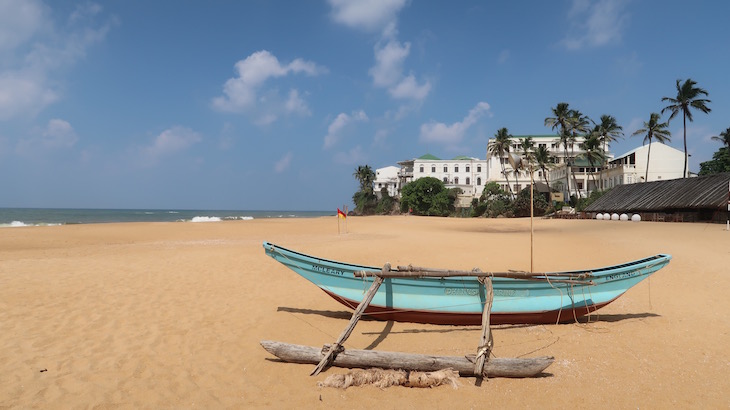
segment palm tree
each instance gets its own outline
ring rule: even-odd
[[[494,140],[490,140],[487,147],[489,155],[498,158],[500,162],[502,173],[504,176],[511,196],[514,200],[514,194],[509,184],[508,175],[505,169],[504,157],[509,154],[512,136],[509,133],[507,129],[503,127],[496,132]]]
[[[548,178],[548,169],[554,162],[555,158],[551,155],[549,151],[544,145],[540,145],[534,152],[534,159],[540,169],[541,169],[547,185],[550,186]]]
[[[375,179],[375,173],[368,164],[363,166],[358,166],[353,174],[353,175],[359,182],[361,191],[365,191],[371,193],[373,192],[373,183]]]
[[[663,97],[661,101],[668,101],[670,104],[661,110],[662,115],[666,111],[672,111],[667,123],[673,119],[677,114],[681,112],[683,116],[684,140],[684,148],[685,156],[683,177],[687,177],[687,163],[688,157],[687,152],[686,129],[686,120],[693,121],[692,113],[691,109],[696,109],[707,114],[712,110],[706,105],[712,101],[698,97],[703,95],[708,97],[708,92],[700,87],[695,87],[696,82],[688,78],[685,82],[680,85],[681,80],[676,80],[677,95],[676,98],[667,97]]]
[[[619,138],[623,137],[623,128],[617,124],[615,117],[603,114],[600,118],[600,123],[595,125],[594,131],[597,132],[604,152],[604,154],[608,152],[608,145],[612,142],[616,141]],[[605,168],[607,168],[608,155],[605,155],[600,171],[599,176],[601,183],[601,190],[604,190],[602,173]]]
[[[569,131],[569,125],[571,114],[571,110],[568,103],[562,102],[557,104],[555,108],[551,108],[552,114],[555,116],[545,118],[544,124],[553,130],[557,130],[560,139],[560,143],[563,147],[566,164],[566,169],[568,173],[566,176],[566,181],[569,181],[570,171],[567,149],[570,142],[571,135]]]
[[[649,148],[647,154],[647,160],[645,180],[646,183],[648,180],[648,171],[649,167],[651,144],[653,138],[658,142],[663,143],[669,142],[671,138],[671,134],[668,129],[668,121],[660,124],[660,114],[656,113],[651,113],[649,122],[644,122],[644,128],[638,130],[633,133],[632,136],[644,134],[643,144],[649,143]]]
[[[529,136],[525,138],[519,144],[522,150],[523,156],[529,163],[529,161],[532,155],[531,152],[534,148],[535,144],[532,137],[530,136]]]
[[[570,136],[568,140],[571,148],[571,156],[569,159],[568,166],[572,168],[572,162],[575,157],[574,150],[575,143],[577,139],[578,133],[586,133],[589,129],[589,125],[590,119],[577,110],[570,110],[569,125]],[[580,198],[580,194],[578,187],[577,180],[574,173],[571,173],[573,177],[573,180],[576,192],[576,198]]]
[[[601,140],[598,131],[594,129],[580,146],[584,152],[580,156],[587,159],[589,161],[591,168],[595,168],[595,164],[602,164],[606,157],[605,152],[601,147]],[[595,178],[595,174],[591,172],[589,175],[593,178],[594,186],[598,186]]]
[[[712,139],[721,142],[725,147],[730,148],[730,127],[723,132],[718,136],[713,136]]]

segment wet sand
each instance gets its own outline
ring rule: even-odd
[[[554,408],[595,406],[605,408],[726,408],[730,407],[730,361],[726,352],[730,341],[730,298],[730,234],[723,225],[709,224],[563,220],[535,220],[535,270],[585,269],[623,262],[658,253],[672,253],[672,263],[584,322],[557,325],[495,326],[495,356],[503,357],[555,356],[556,360],[543,376],[530,379],[491,379],[476,387],[474,378],[461,378],[458,390],[447,386],[431,389],[357,387],[344,390],[317,387],[317,381],[347,370],[333,368],[315,377],[308,376],[313,366],[278,362],[258,345],[261,339],[317,346],[335,341],[352,313],[288,269],[263,254],[263,240],[325,258],[379,266],[386,262],[458,269],[529,269],[529,219],[461,219],[400,216],[394,217],[348,217],[348,234],[337,234],[337,218],[256,220],[209,223],[144,223],[8,228],[0,229],[0,408],[374,408]],[[368,321],[360,321],[345,347],[458,356],[475,352],[480,328]]]

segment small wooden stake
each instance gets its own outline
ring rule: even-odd
[[[486,377],[485,371],[484,371],[486,363],[489,359],[493,345],[493,339],[490,326],[490,319],[493,296],[492,278],[483,276],[478,279],[486,288],[485,304],[482,316],[482,333],[478,347],[474,373],[479,377]]]
[[[327,352],[315,368],[310,375],[313,376],[318,374],[332,363],[336,354],[340,351],[344,342],[351,334],[363,313],[372,300],[378,289],[384,280],[383,276],[376,276],[374,279],[372,284],[365,296],[356,309],[346,329],[341,334],[336,342],[330,346]],[[386,263],[383,268],[383,272],[388,272],[391,268],[390,264]]]

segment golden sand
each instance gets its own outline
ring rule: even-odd
[[[234,221],[214,223],[141,223],[12,228],[0,229],[0,408],[312,408],[587,408],[727,408],[730,404],[730,297],[730,234],[723,225],[573,220],[535,220],[535,270],[562,270],[598,267],[661,253],[673,254],[672,263],[593,316],[590,323],[496,327],[494,354],[500,357],[556,356],[545,377],[526,379],[491,379],[476,387],[474,378],[462,378],[458,390],[445,386],[432,389],[353,387],[346,390],[317,387],[317,382],[347,369],[332,368],[315,377],[308,376],[313,366],[278,362],[258,345],[261,339],[317,346],[335,341],[352,313],[288,269],[264,255],[261,244],[264,240],[324,258],[378,266],[386,262],[458,269],[529,269],[529,220],[398,217],[348,217],[348,234],[337,235],[337,218]],[[458,356],[476,352],[480,328],[368,321],[360,321],[345,347]]]

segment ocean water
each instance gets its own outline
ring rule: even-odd
[[[336,215],[336,211],[258,211],[232,210],[178,210],[132,209],[53,209],[31,208],[0,208],[0,227],[48,226],[53,225],[103,223],[138,222],[218,222],[226,220],[244,220],[278,218],[309,218]]]

